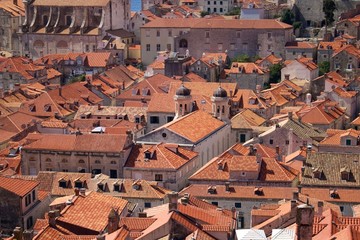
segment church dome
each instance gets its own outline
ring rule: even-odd
[[[189,96],[191,91],[182,84],[176,91],[176,95],[179,96]]]
[[[227,97],[227,91],[220,86],[213,92],[213,97],[219,97],[223,98]]]

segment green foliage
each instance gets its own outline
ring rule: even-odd
[[[294,22],[293,25],[294,30],[300,28],[301,28],[302,24],[301,22]]]
[[[73,83],[83,81],[85,81],[85,74],[81,74],[83,75],[74,76],[69,79],[68,83]]]
[[[325,15],[325,19],[326,25],[329,25],[335,21],[334,16],[334,12],[337,8],[334,0],[323,0],[323,11]]]
[[[251,58],[246,54],[240,54],[242,55],[235,56],[232,60],[232,62],[251,62]]]
[[[210,14],[208,13],[210,12],[205,11],[201,11],[200,15],[201,13],[201,17],[203,17]]]
[[[330,63],[331,62],[325,61],[323,62],[318,65],[319,67],[319,75],[321,76],[325,74],[326,73],[330,72]]]
[[[240,15],[240,8],[239,7],[235,7],[230,11],[225,14],[225,15],[229,16],[233,16],[236,15],[236,16]]]
[[[269,75],[269,82],[272,83],[276,83],[280,82],[281,78],[281,74],[282,64],[278,63],[279,64],[275,64],[269,67],[270,72]]]
[[[281,21],[290,25],[292,25],[293,24],[295,20],[295,16],[293,12],[289,9],[287,9],[283,11],[281,15],[281,19],[280,19]]]

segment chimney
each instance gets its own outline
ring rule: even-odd
[[[249,154],[250,156],[254,156],[255,154],[255,149],[253,145],[254,144],[250,144],[249,148],[250,152]]]
[[[145,212],[139,212],[138,215],[139,218],[147,218],[147,213]]]
[[[285,79],[286,80],[290,80],[290,74],[286,74],[284,75]]]
[[[168,194],[169,204],[169,212],[175,211],[177,210],[178,198],[178,193],[173,191],[173,192]]]
[[[319,201],[318,204],[318,213],[317,211],[318,216],[322,216],[324,203],[323,201]]]
[[[299,192],[295,191],[293,193],[293,200],[299,200]]]
[[[290,216],[291,218],[295,218],[296,217],[297,207],[296,209],[297,205],[297,201],[293,199],[291,201],[291,209]]]
[[[49,211],[48,216],[48,222],[51,227],[55,227],[56,225],[56,212],[54,211]]]
[[[261,85],[256,85],[256,93],[259,94],[261,90]]]
[[[15,227],[14,231],[13,229],[14,238],[17,240],[23,240],[23,232],[21,227]]]
[[[225,182],[225,190],[228,192],[230,192],[230,182]]]
[[[114,232],[118,229],[120,218],[119,214],[112,208],[108,216],[108,221],[107,232],[110,234]]]
[[[32,240],[33,238],[33,230],[25,230],[23,233],[23,240]]]
[[[288,118],[291,119],[292,119],[293,115],[293,112],[289,111],[288,114]]]
[[[101,110],[102,108],[100,103],[98,103],[97,107],[98,105],[98,110]]]
[[[13,0],[13,4],[17,6],[18,6],[18,1],[17,0]]]
[[[100,234],[96,236],[96,240],[105,240],[105,234],[101,233],[98,233]]]
[[[79,196],[79,194],[80,190],[77,188],[75,188],[74,191],[75,196]]]
[[[314,213],[314,207],[310,205],[306,204],[304,204],[297,207],[296,217],[296,221],[297,231],[298,240],[312,240],[313,229]]]
[[[58,89],[59,92],[59,96],[63,97],[62,96],[62,88],[61,85]]]
[[[275,150],[276,148],[276,154],[279,155],[280,153],[279,145],[276,145]]]
[[[85,188],[81,188],[79,192],[81,194],[79,195],[85,196],[86,189]]]
[[[309,93],[307,93],[306,96],[306,105],[310,106],[311,104],[312,95]]]

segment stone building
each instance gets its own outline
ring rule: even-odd
[[[231,11],[234,6],[234,1],[232,0],[204,0],[203,2],[204,4],[203,9],[209,13],[222,14],[224,14],[230,11]]]
[[[295,0],[294,2],[295,14],[296,19],[299,19],[304,27],[321,27],[324,23],[324,14],[322,10],[323,6],[323,1],[303,0]]]
[[[22,170],[23,174],[35,175],[40,171],[84,172],[95,174],[106,173],[112,178],[122,177],[122,167],[131,150],[132,140],[131,136],[122,135],[100,134],[71,135],[51,134],[45,134],[36,137],[37,140],[33,141],[22,148]]]
[[[4,231],[12,231],[16,227],[21,227],[24,229],[31,229],[34,225],[37,218],[43,217],[44,214],[49,203],[49,199],[47,199],[47,194],[43,192],[39,193],[38,188],[39,182],[34,181],[10,178],[0,177],[0,200],[1,204],[0,209],[1,214],[0,217],[0,228]]]
[[[285,48],[286,54],[285,59],[288,60],[293,60],[298,58],[298,56],[302,56],[306,58],[309,58],[315,60],[316,58],[316,45],[309,42],[303,42],[293,41],[295,42],[290,42],[286,43]]]
[[[358,15],[351,18],[344,19],[336,23],[336,30],[339,35],[342,35],[347,34],[354,37],[358,40],[360,39],[360,29],[359,25],[360,19],[360,15]]]
[[[0,21],[1,25],[0,30],[0,51],[4,50],[13,54],[14,55],[20,55],[21,47],[19,37],[17,33],[22,22],[23,18],[25,14],[25,10],[22,2],[17,0],[13,1],[9,0],[1,1],[0,10]]]
[[[96,50],[107,30],[124,29],[128,29],[128,24],[130,17],[130,0],[111,0],[93,1],[95,0],[76,2],[78,1],[60,1],[36,0],[34,1],[25,1],[25,20],[22,27],[22,37],[23,53],[28,55],[32,58],[37,58],[49,54],[73,52],[91,52]]]
[[[360,50],[355,47],[356,46],[350,45],[346,45],[333,52],[335,53],[331,56],[330,65],[331,70],[339,70],[342,75],[351,78],[351,79],[356,77],[360,72]]]
[[[142,60],[145,65],[151,64],[157,55],[158,49],[167,49],[184,54],[189,50],[191,56],[197,59],[201,57],[204,52],[221,52],[228,51],[228,56],[231,58],[241,54],[246,54],[250,56],[258,55],[263,58],[273,51],[276,56],[285,56],[284,47],[286,43],[294,40],[292,26],[286,24],[273,19],[251,20],[243,20],[233,19],[229,20],[209,18],[211,19],[201,18],[163,19],[159,18],[144,25],[141,29],[141,42]]]
[[[317,50],[317,63],[319,64],[323,62],[329,62],[330,64],[331,57],[336,50],[340,48],[344,45],[344,42],[340,41],[329,42],[321,41],[323,42],[319,42]]]

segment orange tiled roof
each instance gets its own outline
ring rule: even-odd
[[[300,63],[306,67],[310,70],[314,70],[318,68],[318,66],[311,60],[313,59],[303,57],[299,57],[301,58],[298,58],[294,60],[287,60],[285,61],[285,65],[288,65],[296,61]]]
[[[50,69],[47,69],[47,78],[50,79],[62,76],[62,75],[63,74],[58,71],[52,68],[48,68]]]
[[[0,9],[2,9],[7,12],[12,16],[24,16],[25,14],[24,4],[20,1],[17,2],[17,4],[14,4],[14,1],[7,0],[3,0],[0,5]]]
[[[45,67],[43,66],[38,66],[32,63],[32,61],[26,58],[22,57],[11,57],[2,62],[0,62],[0,72],[4,72],[17,73],[27,80],[31,80],[35,78],[34,75],[35,71],[39,71],[45,69]]]
[[[207,82],[207,80],[201,77],[195,73],[191,72],[189,73],[183,77],[184,82],[185,81],[194,82]]]
[[[357,58],[359,59],[360,57],[360,49],[359,49],[352,45],[344,45],[344,46],[338,49],[334,52],[332,57],[336,57],[335,56],[342,52],[346,52],[348,54],[352,55]]]
[[[343,46],[344,44],[343,42],[339,41],[327,42],[324,41],[320,42],[318,46],[318,50],[324,50],[331,49],[335,51]]]
[[[272,64],[277,64],[281,62],[282,60],[282,58],[280,58],[276,57],[273,53],[271,54],[270,54],[264,58],[262,59],[257,60],[255,63],[258,65],[259,65],[264,62],[267,61],[271,63]]]
[[[360,125],[360,116],[358,116],[358,117],[354,119],[351,123],[351,124],[356,126]]]
[[[225,126],[225,123],[213,117],[209,113],[199,110],[188,114],[182,117],[163,126],[162,128],[165,128],[172,132],[173,132],[195,143],[203,139],[224,126]],[[196,131],[193,130],[196,129]]]
[[[36,187],[39,185],[39,182],[35,181],[25,180],[12,178],[2,177],[0,175],[0,188],[2,188],[15,194],[21,197],[23,197],[30,192]]]
[[[360,135],[360,131],[358,131],[353,129],[349,129],[347,130],[339,130],[334,134],[328,135],[328,137],[327,137],[320,142],[320,147],[321,145],[332,146],[337,146],[341,145],[341,138],[344,136],[352,136],[352,137],[357,139]]]
[[[335,93],[339,96],[345,98],[351,98],[355,97],[358,93],[357,91],[347,91],[340,87],[336,87],[333,91]]]
[[[216,188],[216,191],[211,193],[208,191],[209,185],[205,184],[193,184],[183,189],[179,194],[183,195],[183,194],[187,193],[191,196],[197,197],[199,199],[207,198],[216,199],[216,198],[223,199],[231,198],[250,199],[292,199],[294,191],[295,193],[297,190],[296,188],[284,187],[278,187],[264,186],[259,188],[262,194],[256,194],[254,190],[255,190],[255,186],[246,186],[230,185],[229,190],[231,191],[226,191],[225,185],[212,185],[213,188]]]
[[[332,71],[330,72],[325,74],[325,80],[328,81],[329,81],[335,84],[340,87],[344,87],[348,86],[348,82],[346,82],[342,76],[338,73],[336,71]]]
[[[180,147],[176,145],[172,146],[169,144],[162,143],[157,145],[136,145],[133,147],[129,157],[124,167],[135,168],[143,168],[150,169],[148,168],[173,169],[177,169],[184,165],[195,158],[199,154],[185,148]],[[145,159],[145,152],[150,152],[152,157],[149,159]]]
[[[85,196],[80,195],[75,199],[73,200],[73,204],[68,206],[62,211],[60,216],[56,220],[57,222],[71,224],[72,226],[76,226],[98,232],[103,231],[107,227],[108,221],[108,216],[111,210],[113,209],[120,215],[125,208],[128,202],[125,200],[101,194],[101,193],[92,192]]]
[[[233,62],[230,69],[228,71],[227,69],[225,70],[227,74],[249,74],[256,73],[261,75],[265,74],[264,73],[260,67],[254,63],[248,62],[250,63]]]

